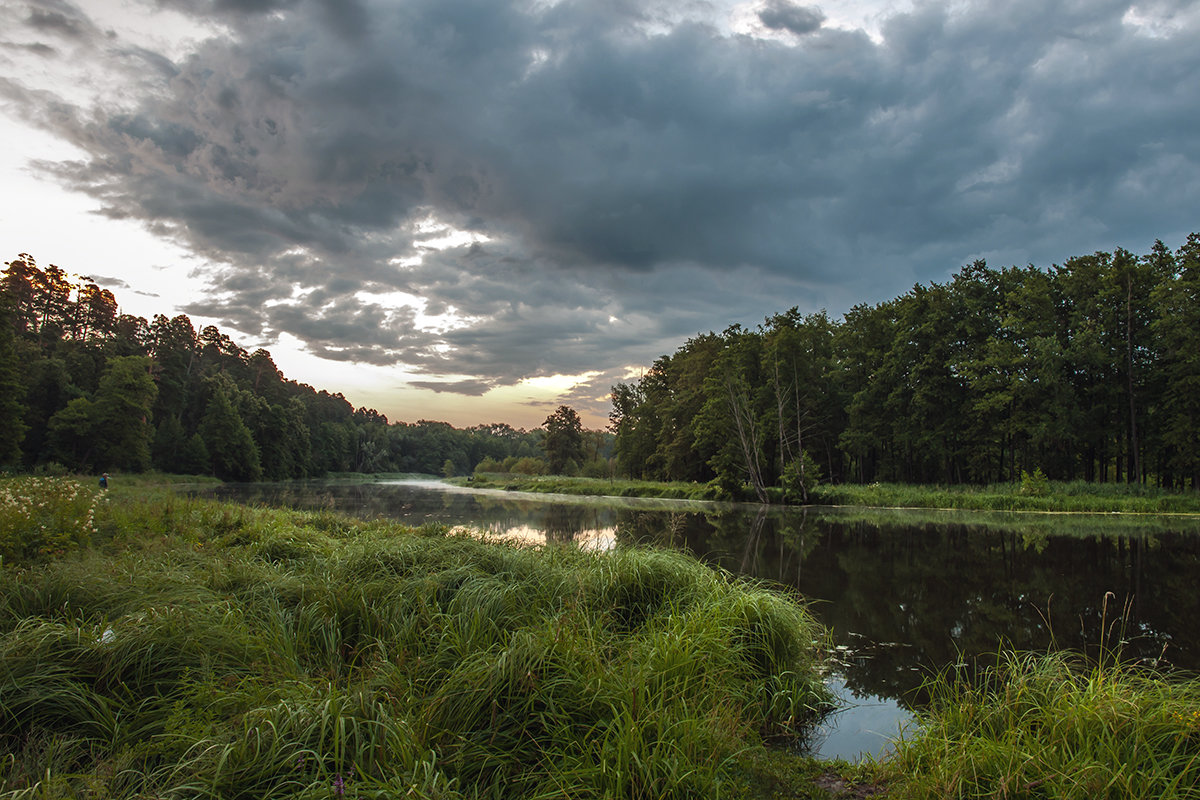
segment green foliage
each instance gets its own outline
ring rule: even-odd
[[[1061,266],[993,269],[980,260],[960,270],[945,284],[918,285],[901,296],[872,306],[856,305],[839,321],[792,310],[770,317],[754,331],[737,326],[691,339],[673,354],[659,358],[639,382],[613,386],[611,420],[620,472],[631,477],[709,481],[724,495],[769,500],[803,495],[787,470],[805,451],[830,483],[992,484],[1014,482],[1037,465],[1049,479],[1200,487],[1200,296],[1200,234],[1193,234],[1174,254],[1160,242],[1143,258],[1121,249],[1069,259]]]
[[[320,797],[685,797],[750,794],[755,783],[784,772],[771,767],[763,735],[797,736],[827,705],[815,662],[820,631],[803,608],[783,595],[732,580],[679,553],[635,550],[601,554],[566,548],[520,548],[430,529],[416,531],[332,515],[250,509],[117,488],[98,517],[105,549],[20,572],[0,571],[0,789],[40,796],[263,798]]]
[[[579,476],[587,478],[604,478],[610,475],[610,466],[608,462],[602,459],[594,459],[584,463],[579,472]]]
[[[87,397],[79,397],[72,400],[50,418],[47,427],[47,437],[51,452],[56,460],[84,468],[90,467],[97,459],[94,451],[95,431],[95,419],[94,404]]]
[[[503,471],[504,467],[503,463],[495,460],[487,456],[477,464],[474,470],[475,474],[490,473],[497,473]]]
[[[582,423],[577,413],[569,406],[561,406],[543,422],[544,433],[542,443],[549,471],[556,474],[573,474],[568,469],[569,465],[573,465],[576,472],[579,463],[584,457],[584,447]]]
[[[593,496],[657,498],[705,501],[729,499],[720,495],[713,485],[688,482],[671,482],[589,477],[583,476],[577,477],[537,474],[521,475],[511,470],[497,473],[476,473],[472,484],[479,488],[496,488],[518,491]]]
[[[1072,482],[1048,481],[1046,494],[1039,496],[1022,493],[1019,484],[962,485],[948,486],[918,486],[891,483],[819,485],[811,499],[815,504],[879,507],[962,509],[997,511],[1113,512],[1139,514],[1200,513],[1200,498],[1194,493],[1174,493],[1161,488],[1124,484],[1097,484],[1080,481]]]
[[[218,384],[214,388],[212,397],[198,431],[210,459],[212,473],[223,480],[252,481],[261,479],[262,471],[258,449],[249,429],[231,403],[226,387]]]
[[[1067,654],[1035,655],[1003,654],[1000,665],[975,681],[948,672],[931,683],[933,701],[918,726],[896,743],[893,756],[879,766],[890,787],[889,796],[897,798],[956,797],[1105,798],[1200,798],[1200,681],[1163,678],[1123,665],[1086,666]]]
[[[0,294],[0,467],[9,467],[18,464],[21,458],[21,446],[28,428],[25,422],[26,407],[22,401],[26,390],[21,380],[11,316],[10,302]]]
[[[780,481],[784,490],[784,498],[786,502],[797,503],[808,503],[812,494],[820,483],[820,468],[807,451],[801,450],[800,456],[787,464]]]
[[[545,461],[539,458],[527,457],[513,460],[510,465],[506,459],[505,466],[507,472],[526,475],[543,475],[549,472],[548,466]]]
[[[1035,497],[1046,497],[1049,493],[1049,480],[1038,466],[1032,475],[1022,470],[1019,493],[1024,496]]]
[[[33,469],[52,460],[78,470],[117,466],[124,470],[217,471],[231,478],[299,478],[336,471],[439,473],[447,458],[466,471],[484,459],[531,458],[539,456],[539,434],[496,423],[460,429],[432,421],[392,424],[374,409],[354,408],[344,397],[285,379],[265,349],[249,353],[212,325],[197,332],[188,316],[155,315],[152,321],[117,313],[116,298],[92,282],[72,283],[65,271],[54,266],[42,270],[29,254],[19,254],[0,275],[0,465]],[[608,446],[604,433],[596,446],[590,433],[584,455],[592,459]]]
[[[96,490],[71,479],[42,477],[25,477],[0,480],[0,565],[26,564],[73,550],[89,543],[96,532],[96,513],[102,497]]]
[[[116,468],[137,471],[148,469],[150,465],[150,446],[154,433],[150,419],[157,389],[149,374],[150,360],[142,356],[127,356],[110,359],[100,380],[91,411],[91,430],[97,441],[97,461],[100,467]]]

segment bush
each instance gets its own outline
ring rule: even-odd
[[[609,477],[610,472],[608,462],[602,459],[595,459],[585,463],[582,468],[580,473],[582,477],[599,479]]]
[[[1032,475],[1022,469],[1021,476],[1020,494],[1024,496],[1035,497],[1046,497],[1049,493],[1049,480],[1039,466]]]
[[[487,473],[495,473],[504,471],[504,465],[492,458],[486,457],[475,466],[474,471],[476,474]]]
[[[530,457],[525,457],[517,459],[508,471],[519,474],[534,475],[543,475],[547,474],[547,466],[544,460],[540,458]]]

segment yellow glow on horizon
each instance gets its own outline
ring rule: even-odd
[[[494,387],[480,396],[437,391],[412,385],[414,381],[442,380],[447,382],[468,379],[472,376],[433,376],[396,365],[376,365],[326,359],[313,354],[302,341],[288,334],[280,334],[277,341],[267,347],[277,365],[287,378],[311,385],[316,389],[342,393],[354,407],[374,408],[393,422],[415,422],[423,419],[443,421],[460,428],[495,422],[502,422],[528,430],[540,427],[557,406],[569,402],[564,396],[568,391],[600,374],[593,371],[573,376],[548,376],[528,379],[511,385]],[[599,414],[590,414],[585,408],[577,408],[586,429],[601,429],[607,424],[607,418]]]
[[[599,371],[590,371],[574,375],[568,375],[558,374],[550,376],[542,376],[527,378],[520,381],[517,386],[541,392],[561,394],[600,375]]]

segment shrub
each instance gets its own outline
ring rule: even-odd
[[[547,474],[547,466],[543,459],[532,457],[522,457],[515,462],[508,471],[515,473],[531,475],[543,475]]]
[[[1020,494],[1024,496],[1037,497],[1044,497],[1048,495],[1049,491],[1049,480],[1039,466],[1031,475],[1022,469],[1021,476]]]
[[[608,463],[602,459],[595,459],[587,462],[583,465],[580,473],[583,477],[592,478],[608,478],[610,473]]]
[[[494,473],[503,471],[504,467],[502,463],[495,460],[487,456],[475,466],[474,471],[476,474],[485,473]]]

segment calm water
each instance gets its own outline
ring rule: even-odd
[[[432,481],[411,480],[361,484],[310,482],[221,486],[213,491],[221,499],[304,508],[329,508],[369,517],[385,517],[413,524],[463,525],[534,542],[575,542],[595,548],[644,542],[685,549],[715,566],[789,587],[811,602],[812,612],[834,632],[839,673],[831,684],[852,706],[827,722],[818,746],[820,755],[851,758],[863,752],[878,752],[922,699],[919,686],[932,670],[989,657],[1002,642],[1018,649],[1044,649],[1053,645],[1094,652],[1101,643],[1120,644],[1126,656],[1178,669],[1200,672],[1200,519],[1181,517],[1130,518],[1119,515],[1060,515],[830,509],[789,509],[663,501],[573,498],[466,490]]]

